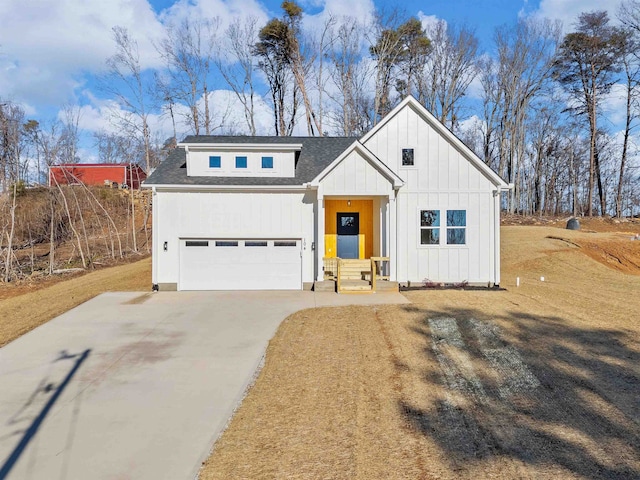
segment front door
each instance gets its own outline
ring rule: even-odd
[[[358,241],[359,237],[359,214],[351,212],[352,213],[337,213],[337,255],[339,258],[350,259],[355,259],[359,258],[359,245]]]

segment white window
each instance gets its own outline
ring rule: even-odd
[[[452,245],[462,245],[466,244],[466,210],[447,210],[447,244]]]
[[[420,245],[438,245],[440,242],[440,210],[420,210]]]

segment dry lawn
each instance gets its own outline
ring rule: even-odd
[[[506,291],[433,290],[405,292],[413,304],[401,306],[328,308],[302,311],[286,319],[268,348],[265,366],[201,471],[201,479],[299,479],[618,478],[640,478],[640,250],[640,241],[630,241],[630,234],[571,232],[555,227],[503,227],[503,281]],[[516,277],[520,277],[521,287],[515,288]]]
[[[0,292],[0,347],[42,324],[101,293],[109,291],[149,291],[151,287],[151,259],[147,258],[133,263],[102,269],[67,279],[60,277],[53,277],[49,280],[32,285],[25,284],[15,287],[11,285],[4,285]]]

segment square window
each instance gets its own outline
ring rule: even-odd
[[[438,245],[440,242],[440,228],[426,228],[421,230],[421,245]]]
[[[235,161],[235,167],[239,169],[242,169],[247,168],[247,157],[245,156],[236,156]]]
[[[410,148],[405,148],[407,149],[402,149],[402,166],[413,166],[414,164],[414,149]]]
[[[420,245],[438,245],[440,242],[440,210],[420,210]]]
[[[466,210],[447,210],[447,227],[462,227],[466,226]]]
[[[262,157],[262,168],[265,169],[272,169],[273,167],[273,157]]]
[[[221,168],[221,157],[219,156],[210,156],[209,159],[209,168]]]
[[[440,227],[440,210],[421,210],[421,227]]]

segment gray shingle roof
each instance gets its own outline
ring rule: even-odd
[[[311,181],[327,166],[349,147],[358,138],[344,137],[298,137],[242,136],[189,136],[184,139],[183,143],[193,144],[198,143],[226,143],[251,144],[255,143],[270,144],[303,144],[295,169],[295,177],[291,178],[263,177],[205,177],[187,176],[186,161],[186,156],[183,148],[177,148],[169,154],[166,160],[161,163],[145,182],[146,186],[161,185],[196,185],[279,186],[287,186],[300,185]]]

